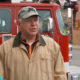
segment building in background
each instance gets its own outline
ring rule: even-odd
[[[26,2],[27,1],[32,2],[32,0],[13,0],[10,2],[14,2],[12,3],[17,2],[22,2],[22,1]]]
[[[75,27],[72,27],[72,36],[73,44],[75,45],[79,45],[80,47],[80,0],[78,2],[79,8],[76,16]],[[72,22],[73,24],[73,21]]]
[[[7,2],[18,3],[24,1],[24,2],[29,1],[27,2],[32,2],[32,0],[0,0],[0,2]]]

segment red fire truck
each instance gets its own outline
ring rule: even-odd
[[[17,24],[17,15],[20,9],[21,8],[25,6],[32,6],[36,8],[41,17],[39,21],[40,21],[39,31],[41,35],[42,34],[43,35],[52,37],[56,42],[60,45],[62,54],[63,55],[66,71],[67,72],[69,72],[68,67],[69,69],[69,65],[68,52],[68,37],[67,33],[66,28],[63,21],[60,9],[60,6],[58,4],[54,3],[0,3],[0,44],[4,42],[6,40],[10,38],[15,36],[19,31]]]

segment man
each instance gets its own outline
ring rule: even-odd
[[[28,6],[29,7],[25,7],[20,10],[18,16],[18,25],[20,29],[20,31],[15,38],[11,38],[11,39],[3,43],[0,47],[0,76],[1,76],[3,80],[66,80],[66,76],[64,67],[64,63],[63,58],[60,51],[60,48],[56,42],[52,39],[44,36],[42,36],[38,34],[39,26],[39,15],[35,8]]]

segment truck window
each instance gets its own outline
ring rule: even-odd
[[[39,16],[40,14],[39,22],[40,26],[39,24],[39,32],[44,33],[46,34],[44,35],[53,36],[53,18],[52,20],[50,10],[38,10]]]
[[[60,9],[59,11],[58,9],[56,12],[56,15],[59,27],[60,33],[63,35],[67,35],[67,30],[64,24],[63,19],[61,13]]]
[[[11,11],[8,9],[0,9],[0,33],[7,33],[11,32]]]
[[[48,32],[48,24],[47,26],[48,21],[51,17],[50,10],[38,10],[38,12],[41,17],[39,18],[40,20],[39,19],[40,23],[39,29],[40,27],[39,32]]]

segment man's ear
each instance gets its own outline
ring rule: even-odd
[[[20,21],[18,19],[17,24],[20,28]]]
[[[21,24],[19,20],[18,19],[17,24],[18,30],[21,31]]]

